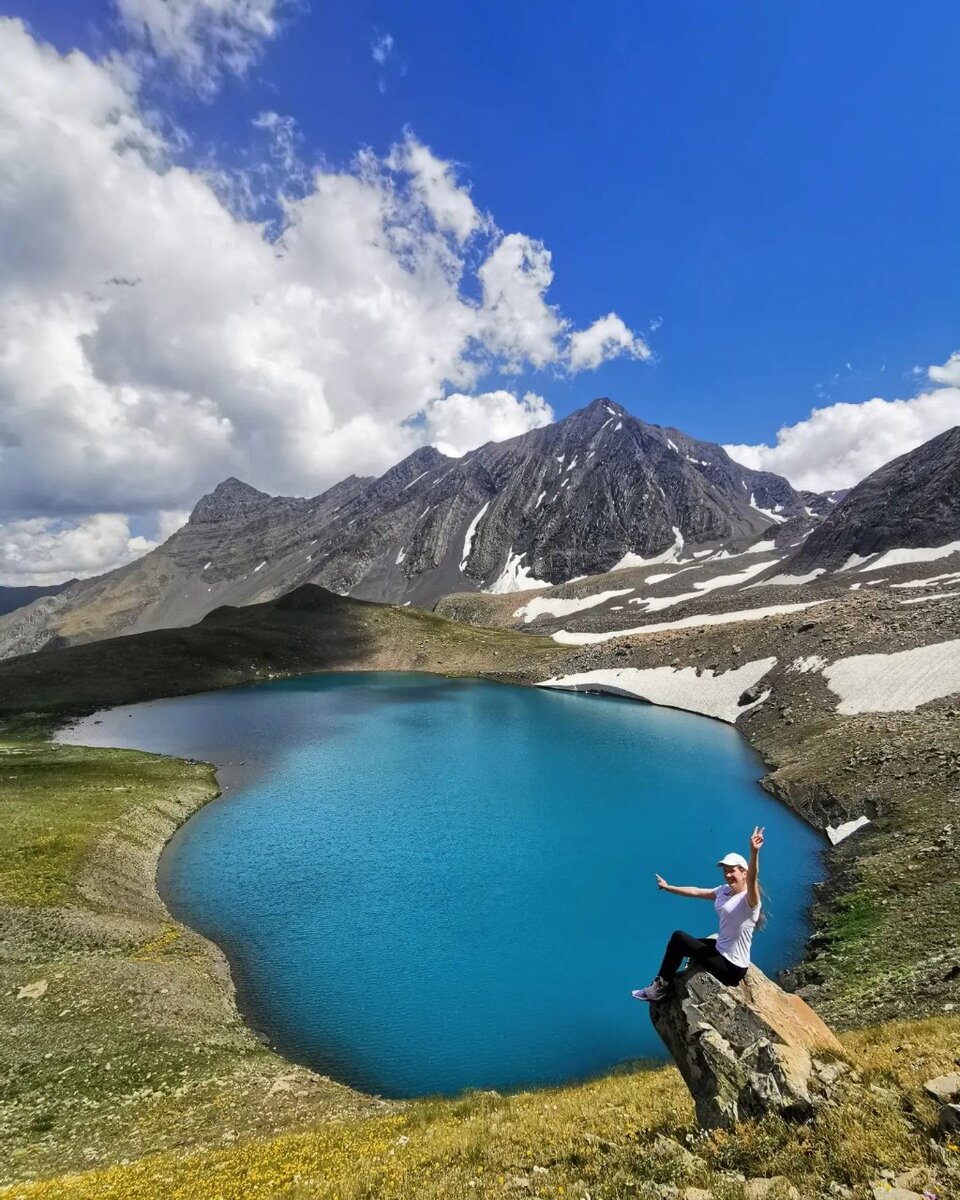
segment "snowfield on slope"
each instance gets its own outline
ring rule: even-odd
[[[912,711],[922,704],[960,692],[960,639],[887,654],[866,654],[842,658],[822,670],[830,688],[841,699],[836,710],[845,715],[867,712]]]
[[[859,568],[864,572],[916,562],[925,562],[934,561],[960,552],[960,541],[956,541],[937,547],[915,548],[896,548],[888,550],[872,561],[872,555],[851,554],[839,570],[843,571]],[[868,566],[862,565],[869,562]]]
[[[551,678],[536,685],[540,687],[580,691],[596,691],[644,700],[654,704],[680,709],[716,718],[732,724],[741,716],[762,704],[769,695],[769,691],[763,693],[756,701],[742,706],[738,705],[738,698],[767,674],[776,663],[775,656],[747,663],[719,674],[707,669],[698,674],[695,667],[674,668],[669,666],[650,668],[598,669]]]
[[[627,588],[605,591],[578,598],[537,597],[529,601],[514,612],[514,617],[521,617],[527,625],[541,615],[564,616],[599,605],[610,599],[627,594],[635,589]]]
[[[768,562],[752,563],[739,573],[719,576],[693,584],[694,591],[659,598],[639,597],[629,600],[630,604],[645,604],[644,613],[650,613],[659,611],[691,599],[696,599],[716,589],[732,587],[771,567],[774,563]],[[649,583],[661,580],[665,576],[654,576],[645,581]]]
[[[724,613],[688,617],[669,622],[659,622],[637,627],[595,633],[560,630],[552,635],[553,640],[565,645],[588,645],[641,634],[661,632],[666,630],[758,620],[765,617],[794,613],[827,602],[822,600],[799,603],[778,605]]]

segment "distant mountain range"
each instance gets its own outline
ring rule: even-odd
[[[25,606],[44,596],[57,595],[77,581],[72,579],[53,585],[46,585],[10,586],[0,585],[0,616],[7,614]]]
[[[739,466],[721,447],[639,420],[608,399],[600,399],[556,423],[451,459],[430,446],[418,450],[378,478],[349,477],[315,498],[272,497],[236,479],[227,479],[198,502],[187,524],[152,553],[117,571],[78,582],[0,620],[0,656],[149,630],[193,624],[218,606],[266,602],[304,583],[317,583],[341,594],[429,609],[446,594],[474,591],[501,593],[548,585],[650,562],[677,562],[718,552],[735,553],[759,541],[784,551],[781,568],[796,572],[843,557],[832,529],[856,527],[860,492],[817,494],[795,491],[783,477]],[[896,544],[915,481],[906,457],[885,484],[884,532],[875,540]],[[958,447],[944,434],[943,446],[932,454],[952,456],[953,468],[923,475],[932,503],[937,489],[955,489]],[[931,537],[956,526],[956,510],[947,502]]]

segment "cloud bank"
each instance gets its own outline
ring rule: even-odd
[[[217,481],[233,473],[268,491],[312,495],[349,473],[378,473],[428,439],[459,449],[541,425],[553,416],[543,398],[481,387],[484,376],[541,368],[569,374],[642,345],[614,313],[579,333],[548,298],[553,272],[549,249],[527,234],[502,232],[447,163],[410,133],[382,159],[364,150],[346,168],[310,168],[298,159],[296,131],[287,117],[262,113],[255,135],[272,139],[264,161],[232,175],[179,162],[180,138],[163,135],[139,98],[140,77],[127,61],[61,53],[37,40],[18,20],[0,19],[0,523],[18,522],[18,559],[6,559],[6,577],[28,574],[27,530],[37,533],[38,563],[47,565],[65,516],[87,532],[122,534],[115,518],[188,508]],[[169,62],[203,91],[226,73],[243,74],[278,27],[275,0],[118,0],[118,10],[146,56]]]
[[[940,433],[960,423],[960,354],[954,354],[945,364],[928,368],[930,382],[948,385],[927,390],[910,399],[871,399],[859,404],[839,403],[812,411],[808,419],[778,430],[776,445],[727,445],[723,447],[732,458],[750,468],[775,472],[786,477],[795,487],[819,492],[853,486],[888,461],[911,450]]]

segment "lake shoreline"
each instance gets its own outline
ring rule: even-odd
[[[483,679],[444,680],[428,673],[410,674],[353,675],[281,682],[237,690],[221,702],[215,695],[115,710],[66,733],[72,743],[120,747],[178,755],[191,754],[213,762],[222,799],[195,824],[183,824],[171,858],[170,841],[157,857],[156,888],[175,919],[213,938],[232,966],[235,1004],[251,1029],[269,1034],[271,1047],[287,1059],[323,1071],[367,1093],[378,1092],[391,1097],[413,1097],[437,1090],[452,1096],[464,1086],[510,1087],[545,1086],[555,1081],[554,1071],[569,1081],[591,1075],[597,1058],[589,1036],[576,1037],[547,1050],[549,1040],[533,1031],[508,1053],[513,1068],[487,1061],[487,1048],[495,1039],[495,1031],[477,1032],[474,1050],[467,1052],[458,1037],[443,1050],[432,1044],[429,1056],[438,1067],[422,1071],[405,1067],[400,1077],[395,1076],[394,1056],[397,1037],[408,1047],[430,1038],[408,1014],[419,1011],[407,995],[398,1011],[403,1033],[396,1032],[397,1012],[392,1017],[359,981],[365,977],[362,966],[332,988],[324,1014],[318,1020],[310,994],[325,994],[325,983],[338,960],[350,961],[352,943],[335,929],[352,927],[350,913],[345,910],[325,936],[308,916],[298,943],[306,936],[327,963],[315,993],[303,983],[314,969],[311,951],[299,969],[282,947],[292,929],[301,927],[301,915],[311,911],[314,886],[300,871],[301,862],[314,862],[321,845],[312,841],[316,818],[311,796],[326,794],[348,829],[359,823],[357,846],[367,843],[365,806],[357,809],[349,795],[357,785],[365,790],[362,771],[348,787],[340,784],[354,774],[346,762],[359,744],[370,745],[381,735],[387,745],[399,735],[400,759],[378,757],[377,778],[395,780],[380,795],[376,808],[407,815],[390,817],[405,830],[424,818],[433,832],[416,835],[431,845],[448,830],[455,831],[462,814],[476,810],[494,813],[508,840],[531,838],[528,853],[519,854],[523,861],[553,835],[573,847],[586,832],[581,826],[596,796],[598,820],[609,810],[613,824],[604,836],[616,880],[612,896],[602,883],[594,894],[603,916],[594,915],[595,930],[588,944],[577,946],[578,903],[564,901],[561,880],[568,872],[558,865],[559,877],[545,888],[558,899],[540,904],[535,922],[544,930],[552,929],[552,907],[571,908],[561,922],[572,931],[570,951],[582,964],[592,962],[595,936],[609,943],[603,962],[596,961],[590,971],[605,978],[593,987],[561,982],[563,990],[571,989],[570,1003],[599,1005],[607,1038],[614,1037],[614,1046],[598,1052],[602,1071],[638,1055],[666,1062],[667,1054],[644,1020],[637,1026],[634,1003],[627,1001],[630,1014],[608,997],[616,996],[618,987],[634,986],[631,964],[641,975],[658,961],[669,920],[709,922],[707,911],[673,913],[669,903],[639,923],[641,928],[628,935],[622,919],[636,881],[636,870],[612,849],[620,844],[635,844],[648,869],[667,870],[674,879],[690,866],[688,854],[670,852],[668,831],[645,842],[647,819],[641,814],[655,812],[656,798],[668,789],[696,824],[713,821],[715,806],[702,794],[700,761],[714,761],[717,803],[730,810],[721,821],[728,833],[764,820],[775,845],[768,863],[767,885],[781,895],[780,918],[758,948],[760,966],[772,975],[796,962],[811,927],[799,908],[809,908],[809,883],[819,876],[819,838],[804,828],[789,810],[778,812],[781,803],[757,788],[764,765],[732,727],[661,707],[625,703],[622,699],[568,696],[540,690],[511,688],[503,695]],[[411,721],[416,725],[415,755],[427,755],[443,775],[443,783],[407,810],[405,796],[409,789],[401,768],[409,752],[407,727]],[[527,764],[539,763],[523,788],[502,808],[500,797],[508,793],[483,770],[503,723],[516,732],[510,743],[508,776],[522,778]],[[550,973],[550,961],[539,962],[540,937],[525,944],[525,923],[495,957],[514,964],[511,975],[528,967],[536,976]],[[505,1014],[511,1013],[511,998],[500,995],[500,973],[490,964],[490,952],[463,966],[470,974],[469,995],[486,994],[494,1007],[506,1003]],[[421,960],[440,997],[446,994],[447,974],[440,965],[448,953],[429,933],[414,936],[417,949],[409,945],[406,952]],[[353,934],[371,939],[372,952],[390,976],[403,969],[396,962],[390,967],[393,939],[384,935],[378,901]],[[460,861],[463,837],[472,845],[469,821],[462,834],[451,831],[445,854],[446,871],[464,879],[472,879],[471,863],[484,859],[484,839]],[[535,909],[539,903],[523,868],[518,876],[509,866],[502,885],[519,889],[503,912],[482,917],[492,934],[521,907],[517,899],[528,894]],[[568,866],[578,879],[608,872],[598,865],[588,837],[584,853],[575,854]],[[401,835],[390,851],[404,877],[418,876],[417,855],[408,861],[406,840]],[[323,776],[288,777],[284,762],[287,748],[296,753],[300,776],[306,762],[320,762]],[[447,757],[436,739],[466,744],[476,737],[469,763],[461,763],[458,753]],[[350,1014],[369,1011],[360,1028],[350,1019],[341,1027],[343,1013],[335,996],[346,992],[353,996],[346,1006]],[[289,880],[290,898],[282,907],[265,899],[278,879]],[[276,910],[280,924],[270,949],[252,934],[271,921]],[[350,912],[363,908],[369,888],[358,882],[348,886]],[[550,862],[566,863],[566,852],[559,846],[556,854],[537,868],[536,875],[552,879]],[[711,863],[725,847],[703,846],[695,857],[711,864],[708,877],[717,875]],[[579,729],[596,750],[563,753],[563,745],[571,749]],[[502,1016],[508,1030],[523,1028],[527,1003],[512,1016]],[[398,894],[396,918],[404,928],[416,929],[418,922],[406,920],[407,905]],[[559,796],[569,780],[571,804],[543,807],[545,798]],[[361,1075],[354,1074],[355,1049],[341,1061],[342,1047],[363,1046]],[[376,861],[365,856],[360,878],[374,880],[379,869]],[[335,914],[342,887],[325,896],[325,905]],[[464,1029],[484,1029],[483,1013],[477,1013]],[[245,772],[242,781],[232,789],[225,786],[225,777],[234,778],[237,771]],[[783,849],[790,844],[803,849],[802,863]],[[464,794],[453,805],[444,798],[456,793],[463,780]],[[273,838],[273,828],[298,832],[281,837],[279,845]],[[460,915],[472,930],[478,913]],[[803,885],[803,899],[791,896],[795,882]],[[621,798],[613,810],[601,796]],[[553,766],[555,745],[565,766]],[[341,1030],[331,1045],[325,1030]],[[657,845],[671,861],[658,863]],[[337,854],[324,868],[336,873]],[[246,846],[260,847],[251,858],[245,851]],[[290,795],[295,801],[289,809],[281,799]],[[513,947],[522,943],[527,949],[515,956]],[[349,834],[343,851],[352,854]],[[451,1074],[438,1064],[449,1061]],[[544,1014],[556,1007],[547,1001]],[[476,895],[478,879],[469,888]],[[327,728],[334,739],[327,745]],[[244,880],[238,893],[235,880]]]
[[[943,834],[955,817],[960,765],[960,729],[949,699],[912,711],[841,716],[821,677],[789,672],[793,658],[814,653],[871,652],[891,638],[914,636],[898,628],[899,609],[870,596],[868,614],[839,602],[816,609],[816,619],[774,618],[750,626],[684,630],[581,651],[562,650],[532,635],[461,626],[410,611],[358,606],[356,649],[331,661],[326,642],[313,651],[301,640],[319,619],[312,611],[272,618],[268,606],[236,616],[247,631],[230,658],[202,629],[134,636],[0,663],[1,755],[16,739],[38,758],[51,753],[50,726],[118,704],[334,670],[410,670],[528,685],[560,673],[609,666],[693,665],[719,668],[776,654],[781,662],[770,675],[775,697],[740,719],[736,727],[767,767],[761,785],[818,830],[869,813],[871,824],[824,853],[824,882],[809,913],[813,930],[793,979],[786,981],[839,1031],[872,1027],[892,1018],[943,1018],[960,1007],[960,901],[950,881],[960,872],[957,844]],[[76,1108],[75,1133],[60,1122],[47,1134],[26,1131],[8,1168],[23,1178],[83,1168],[182,1144],[185,1128],[192,1148],[218,1144],[225,1131],[257,1137],[327,1121],[339,1112],[382,1112],[382,1102],[350,1093],[287,1063],[261,1045],[226,1002],[225,988],[191,1015],[192,994],[203,981],[189,961],[208,962],[209,943],[191,934],[124,964],[153,993],[129,1039],[131,1071],[146,1072],[143,1032],[190,1029],[193,1041],[223,1047],[215,1070],[189,1065],[190,1088],[207,1088],[202,1104],[179,1098],[173,1081],[137,1127],[138,1105],[126,1109],[133,1128],[122,1143],[110,1118],[116,1102]],[[8,992],[0,1006],[13,1022],[24,1020],[16,989],[62,964],[69,982],[76,958],[58,917],[32,960],[18,959],[6,972]],[[76,1056],[90,1040],[80,1018],[50,1024],[58,1000],[44,997],[32,1011],[39,1035]],[[96,972],[79,976],[71,986],[76,996],[103,996],[115,959],[92,949]],[[57,1076],[35,1087],[39,1114],[72,1112]],[[108,783],[117,764],[111,756],[89,751],[78,765]],[[15,936],[23,937],[40,919],[37,910],[6,906]],[[95,923],[108,940],[114,917],[95,912]],[[161,944],[165,927],[155,920],[146,945]],[[153,829],[157,856],[177,825],[175,818],[163,838]],[[939,854],[937,871],[921,870],[932,847]],[[111,871],[109,848],[99,847],[99,868]],[[252,1062],[258,1085],[237,1084]],[[19,1104],[28,1115],[35,1103],[29,1090]],[[15,1069],[19,1071],[28,1048],[18,1044]],[[152,756],[129,754],[124,762],[149,762]],[[195,660],[210,644],[210,666]],[[77,787],[88,792],[89,775],[77,776]],[[81,1040],[71,1049],[66,1040],[74,1029]],[[35,1062],[41,1064],[47,1047],[36,1046]],[[51,977],[51,996],[64,987]],[[228,1102],[230,1116],[215,1107]]]

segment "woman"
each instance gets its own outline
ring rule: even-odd
[[[674,992],[674,977],[685,957],[697,962],[727,986],[736,986],[743,979],[749,966],[752,936],[760,918],[761,898],[758,876],[758,856],[764,840],[764,828],[756,826],[750,839],[750,863],[737,853],[729,853],[717,863],[723,870],[725,884],[711,889],[670,886],[660,875],[655,876],[660,889],[680,895],[713,900],[719,919],[719,934],[712,938],[697,938],[681,930],[675,930],[670,939],[658,974],[652,984],[632,992],[633,997],[642,1001],[658,1002]]]

